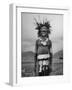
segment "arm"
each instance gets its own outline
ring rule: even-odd
[[[50,53],[52,53],[52,42],[50,40]]]
[[[37,63],[37,55],[38,45],[38,41],[37,39],[35,46],[35,55],[34,57],[35,63],[34,62],[35,67],[34,69],[35,71],[36,74],[36,69],[37,65],[36,67]]]
[[[53,58],[52,49],[52,42],[50,40],[50,65],[52,65],[52,56]]]
[[[50,39],[48,42],[48,48],[50,56],[49,60],[50,62],[50,67],[52,63],[52,43]]]

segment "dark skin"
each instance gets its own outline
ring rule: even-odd
[[[41,34],[40,38],[44,41],[48,38],[46,37],[48,33],[47,32],[47,28],[46,27],[42,27],[41,30]],[[36,70],[38,67],[37,60],[37,56],[38,44],[38,40],[37,39],[36,44],[35,48],[36,46],[35,55],[35,71],[37,77],[38,75],[38,70]],[[52,55],[51,51],[52,45],[51,41],[49,39],[51,47],[50,48],[51,57],[50,58],[50,67],[52,63]],[[49,47],[48,46],[48,48],[49,48]],[[36,67],[37,67],[37,68],[36,69]]]
[[[47,32],[47,28],[43,27],[45,28],[41,28],[41,37],[43,41],[45,41],[47,37],[46,38]]]

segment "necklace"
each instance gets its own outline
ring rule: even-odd
[[[40,38],[39,38],[41,42],[41,44],[45,46],[46,45],[47,45],[48,38],[45,40],[44,41]]]

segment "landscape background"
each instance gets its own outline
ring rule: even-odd
[[[59,14],[61,15],[57,14],[41,14],[35,13],[37,14],[33,13],[22,13],[21,16],[21,53],[22,59],[21,66],[22,66],[21,70],[22,68],[21,73],[22,77],[27,77],[34,76],[34,59],[35,47],[35,43],[38,37],[37,36],[37,30],[35,29],[36,27],[34,18],[39,22],[43,22],[44,19],[44,21],[46,20],[50,22],[51,28],[51,32],[50,37],[49,35],[51,42],[52,40],[52,51],[53,55],[52,64],[52,71],[50,75],[63,75],[63,15]]]
[[[22,52],[22,63],[21,61],[22,65],[22,77],[25,77],[34,76],[34,53],[31,51],[27,52]],[[63,75],[63,50],[57,52],[53,55],[52,64],[52,73],[51,71],[50,75]]]

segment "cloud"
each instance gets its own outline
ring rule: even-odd
[[[54,53],[63,48],[63,16],[62,15],[48,14],[38,14],[26,13],[22,13],[22,20],[21,24],[22,22],[21,27],[22,31],[21,29],[22,33],[21,34],[21,38],[22,44],[21,42],[22,50],[23,51],[29,51],[27,50],[32,51],[36,50],[34,49],[35,47],[35,42],[37,38],[37,30],[35,30],[34,21],[33,17],[37,18],[38,21],[38,17],[39,15],[42,22],[43,18],[45,18],[46,16],[47,20],[49,20],[52,27],[51,26],[52,31],[50,35],[50,39],[52,40],[53,52]]]

